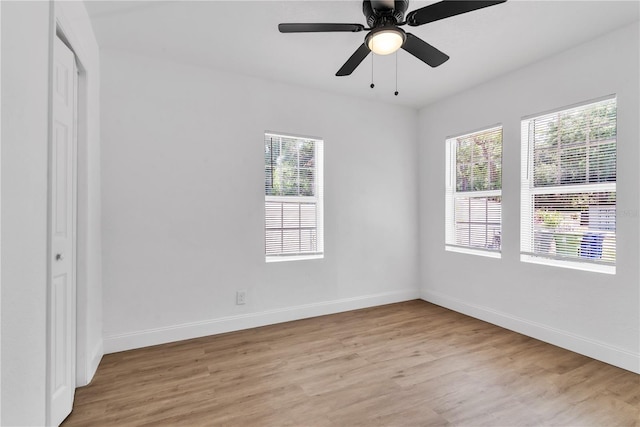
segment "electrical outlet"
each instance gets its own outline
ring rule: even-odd
[[[238,290],[236,294],[236,305],[242,305],[246,303],[246,298],[247,294],[246,290]]]

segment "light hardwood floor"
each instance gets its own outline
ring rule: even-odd
[[[576,426],[640,426],[640,375],[629,372],[422,301],[417,300],[129,351],[104,356],[92,384],[77,390],[74,411],[62,426],[150,425],[227,426],[428,426],[449,425],[472,426],[518,426],[541,425]]]

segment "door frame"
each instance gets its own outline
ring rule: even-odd
[[[100,183],[99,168],[100,146],[99,85],[100,75],[99,52],[87,11],[82,3],[53,0],[50,18],[50,48],[52,52],[54,37],[59,36],[75,54],[78,71],[78,84],[77,185],[77,253],[76,290],[77,294],[76,349],[76,386],[83,386],[88,384],[95,373],[103,354],[102,327],[102,283],[101,270]]]
[[[56,38],[62,40],[74,54],[77,69],[76,84],[76,100],[74,129],[76,136],[75,168],[76,172],[74,193],[75,205],[74,219],[75,223],[74,264],[73,269],[75,281],[76,319],[75,368],[75,387],[88,384],[92,375],[90,356],[84,333],[87,328],[87,311],[79,296],[87,293],[87,229],[88,215],[86,206],[88,205],[87,180],[88,165],[86,159],[88,143],[89,113],[88,107],[89,89],[87,78],[87,71],[82,61],[85,55],[73,30],[72,20],[64,14],[64,10],[56,5],[54,0],[51,12],[51,27],[49,49],[50,54],[49,69],[49,163],[51,159],[51,148],[53,123],[52,110],[53,100],[52,96],[53,78],[53,44]],[[52,261],[50,234],[51,208],[49,198],[47,218],[48,227],[47,238],[47,311],[51,300],[51,259]],[[47,354],[46,367],[47,377],[45,381],[46,394],[45,411],[46,424],[50,426],[51,414],[51,386],[49,376],[52,366],[49,352]],[[51,337],[48,322],[47,327],[47,348],[50,348]],[[48,189],[50,198],[52,176],[48,175]],[[47,312],[47,323],[51,317]]]
[[[52,203],[53,191],[52,187],[53,179],[51,166],[53,161],[53,92],[54,84],[53,65],[56,59],[54,54],[53,45],[57,39],[68,47],[73,54],[75,64],[73,77],[74,87],[74,100],[72,126],[73,139],[72,150],[72,203],[73,209],[71,213],[72,219],[71,231],[73,244],[71,257],[72,263],[70,270],[72,298],[74,305],[69,308],[73,313],[75,333],[73,337],[73,375],[74,381],[73,386],[75,390],[77,382],[77,355],[78,351],[77,338],[77,293],[78,239],[77,235],[78,225],[78,167],[79,103],[79,75],[78,58],[65,37],[56,26],[56,33],[51,39],[50,47],[49,76],[49,125],[48,148],[48,166],[49,164],[47,191],[47,258],[47,331],[46,378],[45,382],[46,390],[46,408],[45,417],[46,425],[52,425],[52,402],[53,398],[51,385],[52,363],[52,342],[51,315],[53,276],[53,263],[51,219],[53,207]]]
[[[2,173],[1,163],[2,165],[1,157],[0,153],[0,242],[2,241],[1,237],[2,233],[1,226],[2,221],[1,220],[2,203],[1,202],[2,198],[1,195],[2,181],[1,179]],[[2,375],[2,341],[0,338],[0,395],[2,388],[1,382]],[[2,138],[1,136],[2,132],[2,112],[1,101],[0,103],[0,152],[1,154]],[[0,44],[1,46],[2,22],[2,3],[0,0]],[[1,261],[0,264],[0,320],[1,318],[1,306],[2,308],[1,299],[2,292],[1,269]],[[1,54],[1,48],[0,51],[0,99],[2,99],[1,96],[2,91],[1,86],[2,65]],[[2,399],[0,399],[0,425],[2,421]],[[2,259],[1,255],[2,253],[1,242],[0,244],[0,260]]]

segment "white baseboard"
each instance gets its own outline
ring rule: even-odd
[[[341,312],[416,299],[420,297],[419,290],[411,290],[383,293],[323,302],[225,317],[164,327],[108,336],[104,337],[104,350],[105,354],[211,335],[257,327]]]
[[[102,340],[96,345],[96,346],[91,356],[88,367],[88,382],[90,383],[94,376],[96,372],[100,362],[104,354],[104,345]]]
[[[467,303],[461,300],[440,293],[426,290],[422,292],[422,299],[441,306],[499,326],[566,349],[636,373],[640,373],[640,354],[623,349],[592,339],[521,318],[486,307]]]
[[[81,368],[82,370],[78,372],[78,375],[76,379],[76,387],[82,387],[88,385],[92,380],[97,370],[99,364],[104,353],[103,350],[103,344],[102,340],[97,343],[90,355],[86,359],[86,361]]]

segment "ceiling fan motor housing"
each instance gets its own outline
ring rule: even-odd
[[[408,8],[409,0],[397,0],[393,1],[387,0],[363,0],[363,13],[367,21],[368,26],[371,28],[386,26],[392,26],[397,24],[403,22],[405,12]],[[392,3],[394,7],[389,7]]]

